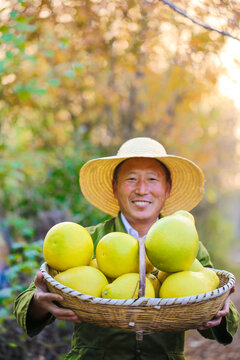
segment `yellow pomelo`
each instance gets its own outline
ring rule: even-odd
[[[158,269],[167,272],[174,272],[187,270],[193,262],[197,254],[199,243],[198,234],[194,222],[186,216],[178,215],[173,214],[160,219],[152,225],[146,236],[145,245],[147,255],[151,263]]]
[[[215,288],[215,289],[218,288],[220,281],[220,280],[215,271],[209,268],[203,268],[203,272],[206,276],[206,277]]]
[[[196,257],[193,263],[189,268],[188,271],[194,271],[196,272],[203,271],[203,272],[206,277],[206,281],[210,281],[210,282],[216,289],[219,285],[220,280],[215,271],[210,268],[205,268]]]
[[[83,265],[88,265],[93,256],[93,242],[91,237],[87,230],[79,224],[72,222],[62,222],[55,225],[48,231],[44,240],[43,247],[43,254],[46,262],[53,268],[60,271],[63,271],[70,268]]]
[[[203,266],[197,258],[195,258],[193,263],[192,264],[188,269],[190,271],[201,271],[205,268]]]
[[[139,274],[137,273],[128,273],[122,275],[115,279],[112,283],[107,285],[103,288],[102,295],[103,298],[122,299],[138,298],[139,278]],[[153,298],[155,297],[155,293],[154,288],[151,282],[147,277],[145,280],[145,297],[149,297]]]
[[[188,296],[197,295],[211,291],[216,288],[214,284],[206,279],[206,275],[202,271],[198,272],[188,271],[181,271],[170,275],[167,277],[161,286],[160,291],[160,297],[165,298],[183,297]]]
[[[89,266],[80,266],[78,267],[71,268],[65,271],[60,273],[55,276],[55,280],[68,287],[79,292],[97,297],[101,297],[102,290],[108,283],[108,282],[104,274],[99,270],[93,267]]]
[[[139,268],[139,247],[138,242],[135,238],[130,235],[120,232],[114,232],[106,235],[101,239],[97,245],[96,250],[96,257],[99,269],[107,276],[111,278],[116,278],[122,274],[134,272],[138,272]]]
[[[165,272],[160,270],[159,271],[157,275],[157,277],[161,284],[162,284],[167,277],[171,274],[173,274],[169,272]]]
[[[160,287],[161,286],[160,282],[156,276],[150,273],[147,273],[146,276],[151,282],[154,288],[155,293],[155,297],[159,297],[159,293]]]

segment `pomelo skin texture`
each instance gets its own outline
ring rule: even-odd
[[[83,265],[88,265],[93,256],[93,242],[91,237],[87,230],[79,224],[72,222],[63,222],[55,225],[48,231],[44,240],[43,247],[43,254],[46,262],[53,268],[60,271],[63,271],[70,268]]]
[[[133,273],[139,271],[139,247],[138,242],[135,238],[130,235],[120,232],[112,232],[102,237],[102,238],[97,245],[96,250],[96,255],[97,263],[99,268],[104,274],[110,278],[114,279],[123,274],[128,273]]]
[[[146,236],[145,245],[147,255],[152,264],[158,269],[167,272],[176,272],[186,270],[191,266],[198,252],[199,243],[198,234],[194,222],[186,216],[172,214],[172,215],[164,217],[160,219],[152,225]]]
[[[72,268],[60,273],[55,276],[55,280],[68,287],[79,292],[97,297],[101,297],[102,290],[108,283],[108,281],[103,273],[99,270],[91,266],[81,266]]]
[[[137,273],[129,273],[121,275],[117,278],[111,283],[105,286],[102,291],[102,297],[104,298],[119,299],[124,299],[137,298],[138,296],[138,292],[139,274]],[[153,286],[150,280],[146,277],[145,280],[145,297],[154,298],[155,298],[155,291]]]
[[[174,215],[179,215],[187,217],[187,218],[195,223],[195,220],[193,215],[189,212],[185,210],[179,210],[175,212]]]
[[[202,271],[204,272],[208,279],[213,285],[214,283],[215,288],[217,288],[218,287],[220,282],[219,278],[214,270],[213,270],[209,268],[204,268]]]
[[[202,294],[216,289],[216,285],[215,282],[209,279],[207,274],[203,271],[198,272],[192,271],[182,271],[175,273],[168,276],[163,283],[160,289],[160,294],[159,292],[160,297],[165,298],[169,298],[182,297]]]

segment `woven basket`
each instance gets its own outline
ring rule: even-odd
[[[142,334],[156,332],[185,331],[185,330],[197,328],[205,322],[210,321],[222,307],[231,289],[235,282],[235,276],[228,272],[221,270],[215,270],[220,280],[220,284],[217,290],[199,295],[179,298],[148,298],[144,297],[145,285],[145,256],[144,243],[140,244],[140,269],[139,294],[137,299],[130,299],[126,300],[101,298],[83,294],[69,288],[59,283],[53,278],[57,273],[57,271],[49,267],[46,263],[42,264],[41,269],[43,276],[46,280],[49,291],[60,294],[64,299],[61,303],[61,305],[72,310],[84,321],[101,326],[123,329],[134,331],[139,335],[140,340]]]

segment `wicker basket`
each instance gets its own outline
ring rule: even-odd
[[[69,288],[56,281],[53,277],[57,274],[56,270],[51,269],[46,263],[42,264],[41,269],[43,276],[46,280],[49,291],[60,294],[64,299],[61,303],[61,305],[72,310],[84,321],[101,326],[119,328],[134,331],[138,334],[143,334],[155,332],[183,331],[191,329],[197,328],[205,322],[211,320],[222,307],[231,289],[235,282],[235,276],[228,272],[221,270],[215,270],[220,280],[219,288],[213,291],[199,295],[187,297],[175,298],[148,298],[144,297],[145,285],[145,255],[144,244],[140,245],[140,268],[139,297],[135,299],[122,300],[118,299],[106,299],[83,294]]]

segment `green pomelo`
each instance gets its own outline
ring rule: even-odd
[[[175,273],[168,276],[162,285],[160,289],[160,297],[165,298],[170,298],[190,296],[202,294],[216,289],[216,287],[213,281],[208,281],[207,277],[203,271],[198,272],[186,271],[182,271]]]
[[[195,220],[193,215],[189,212],[185,210],[179,210],[175,212],[171,215],[179,216],[177,215],[184,216],[195,223]]]
[[[174,272],[186,270],[191,266],[197,254],[199,243],[198,234],[194,222],[186,216],[178,215],[174,215],[167,216],[160,219],[152,225],[146,236],[145,245],[147,255],[152,264],[158,269],[167,272]]]

